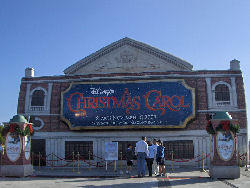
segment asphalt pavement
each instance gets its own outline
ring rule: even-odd
[[[40,171],[36,168],[33,175],[29,177],[20,178],[10,177],[0,177],[0,187],[3,188],[46,188],[50,187],[55,188],[59,188],[65,187],[69,188],[73,187],[92,188],[100,188],[104,187],[113,188],[131,188],[166,187],[177,187],[175,188],[183,187],[187,188],[216,187],[224,188],[229,187],[238,188],[236,187],[245,188],[250,188],[250,172],[245,170],[245,168],[241,168],[241,177],[238,179],[219,179],[215,180],[209,177],[208,172],[202,172],[198,169],[182,168],[171,170],[167,168],[167,173],[165,177],[157,177],[155,176],[151,177],[137,178],[135,168],[131,175],[126,174],[124,170],[119,170],[115,171],[111,169],[107,171],[104,169],[77,169],[67,168],[61,169],[41,168]]]

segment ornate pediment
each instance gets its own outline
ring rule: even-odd
[[[189,63],[168,53],[164,52],[160,50],[143,43],[128,38],[124,38],[111,44],[88,56],[77,62],[64,70],[64,73],[67,74],[80,75],[91,74],[124,73],[154,72],[173,71],[192,71],[193,66]]]

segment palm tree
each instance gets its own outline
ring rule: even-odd
[[[5,143],[5,137],[2,135],[4,127],[2,127],[4,126],[0,124],[0,145],[2,145],[2,147]]]

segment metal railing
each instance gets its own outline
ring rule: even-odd
[[[32,111],[44,111],[45,110],[45,106],[30,106],[29,110]]]

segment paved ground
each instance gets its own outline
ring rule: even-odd
[[[59,169],[58,170],[42,169],[39,173],[37,170],[33,177],[19,178],[0,178],[0,188],[20,188],[18,187],[27,188],[60,188],[65,187],[69,188],[73,187],[86,188],[97,188],[101,187],[118,188],[132,188],[165,187],[183,187],[187,188],[189,187],[193,188],[210,187],[215,187],[226,188],[231,187],[250,188],[250,172],[246,172],[243,167],[241,170],[241,178],[233,180],[214,180],[210,178],[206,172],[201,172],[197,169],[177,169],[172,173],[168,173],[168,177],[164,177],[160,178],[154,177],[150,178],[150,177],[141,178],[129,177],[125,174],[121,174],[121,171],[113,172],[107,172],[103,169],[95,170],[91,170],[85,169],[80,171],[80,174],[75,171],[73,173],[72,169],[63,170]],[[50,176],[55,174],[59,175],[55,177]],[[92,175],[96,175],[95,177]]]

